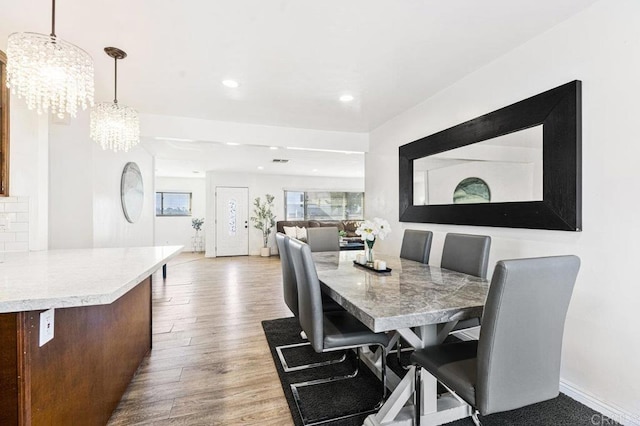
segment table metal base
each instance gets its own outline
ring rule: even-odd
[[[415,424],[415,403],[421,403],[421,425],[439,425],[470,416],[473,412],[470,406],[452,394],[437,395],[437,380],[423,369],[422,374],[422,382],[421,401],[415,401],[415,366],[411,366],[402,380],[387,366],[387,383],[392,392],[388,399],[378,412],[367,417],[362,425],[369,426],[411,426]],[[403,329],[398,331],[387,348],[387,352],[394,346],[396,341],[401,336],[415,348],[423,348],[442,342],[446,337],[445,333],[439,332],[438,325],[427,325],[411,329]],[[363,361],[374,371],[381,369],[377,354],[371,353],[363,354]]]

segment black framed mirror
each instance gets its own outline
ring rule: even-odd
[[[414,222],[575,231],[582,231],[581,214],[581,82],[577,80],[399,147],[399,214],[401,222]]]

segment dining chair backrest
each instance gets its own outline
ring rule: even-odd
[[[400,257],[405,259],[412,260],[425,264],[429,264],[429,258],[433,235],[432,231],[416,230],[405,229],[401,248]]]
[[[277,246],[280,258],[282,273],[282,279],[284,299],[287,306],[296,317],[298,316],[298,293],[295,274],[293,269],[293,265],[290,257],[288,241],[291,238],[282,233],[278,232],[275,236]]]
[[[466,234],[448,233],[445,238],[441,263],[441,267],[447,269],[464,273],[486,279],[491,241],[489,236]]]
[[[483,313],[482,324],[478,344],[477,363],[476,406],[483,415],[510,410],[558,396],[561,353],[565,318],[581,260],[576,256],[556,256],[537,258],[498,261],[495,269]]]
[[[299,312],[298,316],[301,327],[315,351],[322,352],[323,348],[324,335],[323,322],[323,310],[321,290],[319,281],[309,245],[294,239],[289,239],[289,251],[295,273],[298,292],[298,306]]]
[[[338,251],[340,250],[339,235],[338,227],[314,227],[307,229],[307,242],[312,252]]]

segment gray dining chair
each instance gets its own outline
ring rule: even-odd
[[[341,419],[374,412],[381,407],[387,396],[386,381],[386,372],[385,347],[390,343],[386,333],[375,333],[346,311],[323,312],[320,284],[310,248],[307,244],[291,238],[288,243],[296,277],[298,292],[299,321],[302,328],[305,332],[314,350],[319,353],[348,349],[356,349],[357,363],[355,371],[345,376],[326,378],[291,384],[291,389],[302,420],[305,425],[328,422],[335,419],[325,418],[311,420],[306,418],[300,406],[299,388],[318,385],[325,383],[353,378],[358,374],[360,347],[379,346],[381,362],[382,394],[380,402],[370,410],[340,416]]]
[[[441,262],[441,267],[447,269],[479,277],[483,279],[487,277],[488,262],[489,258],[491,244],[491,240],[490,236],[453,233],[448,233],[445,238]],[[482,321],[477,317],[458,321],[451,329],[452,332],[458,332],[467,329],[480,326]]]
[[[557,256],[499,261],[495,267],[484,310],[479,340],[464,341],[438,345],[415,351],[410,358],[416,366],[416,397],[419,402],[421,372],[423,368],[451,391],[474,408],[473,420],[479,426],[478,414],[485,415],[515,409],[557,397],[559,393],[559,379],[563,333],[567,310],[580,266],[580,259],[576,256]],[[416,404],[416,424],[420,424],[420,404]]]
[[[337,227],[314,227],[312,228],[307,228],[307,243],[310,247],[312,252],[340,251],[339,232]]]
[[[405,259],[412,260],[425,264],[429,264],[429,258],[433,236],[432,231],[416,230],[406,229],[404,232],[400,254],[400,257]]]
[[[486,279],[491,241],[489,236],[466,234],[452,233],[448,233],[445,238],[441,262],[441,267],[447,269],[472,275]]]
[[[289,251],[288,241],[290,237],[278,232],[275,237],[280,257],[282,276],[283,291],[285,303],[294,316],[298,317],[299,313],[298,304],[298,293],[296,279]],[[298,371],[343,362],[346,358],[346,352],[341,358],[294,366],[289,366],[284,353],[285,350],[311,345],[307,342],[295,343],[278,346],[275,348],[284,371],[289,372]],[[344,310],[335,302],[332,303],[328,302],[323,305],[326,310]],[[306,339],[306,336],[301,336]]]

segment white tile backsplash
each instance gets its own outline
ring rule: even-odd
[[[28,203],[24,203],[17,202],[13,203],[5,203],[5,212],[28,212]]]
[[[5,251],[9,252],[10,251],[20,251],[20,252],[24,251],[28,251],[28,242],[5,242]]]
[[[28,232],[29,230],[29,225],[28,223],[13,221],[15,220],[10,220],[10,223],[8,231],[15,233],[20,232]]]
[[[4,225],[8,223],[8,227],[4,226],[0,227],[0,252],[5,251],[29,251],[29,197],[15,196],[10,197],[0,197],[0,222]]]
[[[9,232],[0,232],[0,242],[14,242],[16,238],[16,233],[14,232]]]

